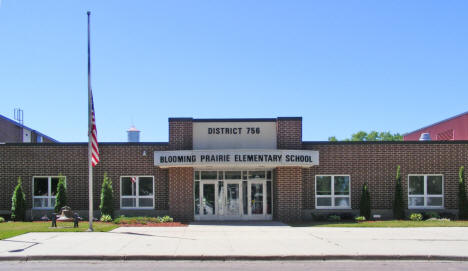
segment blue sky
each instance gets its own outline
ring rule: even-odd
[[[468,1],[227,1],[42,1],[2,0],[0,6],[0,114],[12,118],[14,107],[21,107],[25,113],[25,124],[58,140],[66,142],[87,141],[87,101],[86,10],[92,11],[91,23],[92,79],[99,141],[126,141],[126,130],[134,123],[142,132],[141,141],[168,141],[168,117],[223,118],[248,118],[290,116],[303,116],[303,140],[325,140],[333,134],[342,140],[358,130],[373,130],[405,133],[468,110]]]

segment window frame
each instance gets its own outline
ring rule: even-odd
[[[146,209],[150,210],[155,208],[155,181],[154,176],[144,175],[129,175],[127,176],[120,176],[120,209]],[[123,178],[133,178],[131,177],[136,177],[137,179],[135,183],[135,196],[126,196],[122,195],[122,184]],[[152,178],[152,195],[150,196],[140,196],[139,193],[139,188],[140,178]],[[139,199],[143,199],[144,198],[152,198],[152,206],[150,207],[140,207],[139,204]],[[135,199],[135,207],[124,207],[122,204],[123,199]]]
[[[443,209],[445,208],[444,183],[444,175],[442,174],[408,174],[407,181],[407,187],[408,205],[408,209]],[[427,191],[427,180],[429,176],[438,176],[442,177],[442,194],[428,194]],[[424,189],[424,194],[411,195],[409,194],[410,190],[410,177],[413,176],[422,176],[424,177],[424,181],[423,185]],[[442,200],[442,205],[438,206],[428,206],[427,203],[428,198],[432,198],[441,198]],[[424,201],[424,206],[420,206],[410,205],[410,198],[418,198],[423,197]]]
[[[56,198],[56,196],[52,196],[52,178],[59,178],[57,179],[64,178],[65,180],[65,186],[67,186],[67,180],[66,176],[33,176],[32,179],[32,187],[31,191],[32,197],[32,209],[39,210],[50,210],[55,208],[55,203],[54,206],[51,206],[52,200],[54,198]],[[36,178],[47,178],[48,180],[47,187],[48,185],[48,195],[46,196],[36,196],[34,195],[35,181]],[[36,207],[34,203],[35,202],[34,200],[36,199],[47,199],[47,202],[49,207]]]
[[[315,175],[315,209],[340,209],[345,210],[352,209],[351,204],[352,206],[351,197],[351,176],[346,174],[337,174],[329,175],[323,174],[321,175]],[[341,195],[336,195],[334,194],[335,182],[335,177],[348,177],[349,179],[349,193],[347,196]],[[317,195],[317,177],[331,177],[331,194],[329,195]],[[349,198],[349,207],[335,206],[335,199],[338,198]],[[317,201],[318,203],[318,198],[330,198],[331,200],[331,205],[329,206],[318,206]]]

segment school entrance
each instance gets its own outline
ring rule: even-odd
[[[194,192],[195,220],[272,220],[272,170],[227,170],[223,171],[217,170],[194,170]]]

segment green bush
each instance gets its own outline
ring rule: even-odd
[[[6,222],[4,221],[6,220],[2,217],[0,217],[0,223]]]
[[[466,186],[464,172],[464,168],[462,165],[459,170],[459,186],[458,193],[459,213],[459,218],[462,219],[468,219],[468,202],[466,192]]]
[[[422,221],[423,217],[421,213],[412,213],[410,216],[410,220],[413,221]]]
[[[57,186],[56,200],[54,209],[56,213],[59,213],[61,210],[61,208],[67,205],[67,196],[65,179],[60,173],[59,176],[59,180]]]
[[[22,184],[21,179],[22,178],[18,177],[18,183],[15,188],[14,191],[12,198],[11,216],[11,220],[16,221],[24,221],[25,219],[26,206],[25,205],[25,195],[22,189]]]
[[[169,216],[165,215],[167,216],[161,217],[163,218],[157,217],[159,218],[161,223],[169,222],[173,222],[173,218]]]
[[[361,222],[366,221],[366,217],[364,216],[359,216],[355,218],[356,223],[357,222]]]
[[[362,216],[369,220],[371,219],[371,201],[370,194],[367,183],[364,183],[362,189],[360,204],[360,216]]]
[[[393,208],[393,214],[395,219],[401,219],[399,220],[405,219],[405,210],[403,196],[403,191],[401,181],[400,171],[400,167],[398,164],[397,169],[396,181]]]
[[[101,214],[105,215],[109,215],[112,218],[114,215],[113,194],[112,182],[110,178],[108,177],[106,172],[105,171],[102,185],[101,192],[100,200],[101,200],[99,207]]]
[[[105,214],[101,216],[100,221],[103,222],[112,222],[112,217],[109,215]]]
[[[331,215],[328,217],[328,221],[333,222],[337,222],[341,220],[341,217],[337,215]]]

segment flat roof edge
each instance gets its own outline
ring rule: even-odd
[[[468,140],[451,140],[449,141],[303,141],[302,143],[305,145],[359,145],[386,144],[403,144],[401,145],[408,144],[468,144]]]
[[[57,142],[55,143],[0,143],[0,147],[3,146],[73,146],[88,145],[88,142]],[[151,145],[161,145],[165,146],[170,144],[167,142],[101,142],[97,144],[99,145],[98,146],[102,145],[105,146],[120,145],[135,146],[142,145],[140,146]]]

